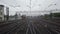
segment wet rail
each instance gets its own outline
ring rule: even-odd
[[[44,19],[27,19],[27,20],[16,20],[16,21],[8,21],[8,23],[0,25],[0,34],[60,34],[60,27],[57,24],[55,25],[55,24],[48,22],[47,20],[44,20]],[[57,26],[56,25],[57,25]]]

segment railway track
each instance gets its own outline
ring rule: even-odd
[[[26,25],[24,22],[20,23],[20,21],[16,21],[12,22],[12,24],[3,24],[5,25],[2,24],[1,26],[4,26],[0,28],[0,34],[7,34],[11,33],[12,34],[12,32],[18,29],[18,27],[19,29],[21,25],[22,26]],[[19,22],[19,23],[18,24],[18,22]]]
[[[40,19],[40,21],[38,22],[33,23],[39,28],[40,27],[40,32],[41,30],[46,29],[45,31],[47,30],[47,33],[45,32],[47,34],[49,32],[49,34],[60,34],[60,28],[58,24],[51,23],[47,21],[42,19]],[[42,28],[42,27],[44,27]],[[40,26],[41,26],[41,27]],[[43,32],[42,33],[43,33]]]
[[[19,21],[21,20],[13,21],[10,23],[11,22],[4,24],[0,25],[0,34],[60,34],[60,27],[56,25],[46,21],[42,19],[37,20],[39,19],[28,19],[24,21],[24,20]]]

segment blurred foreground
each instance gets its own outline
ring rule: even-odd
[[[23,17],[22,15],[22,19],[13,20],[7,21],[3,21],[5,22],[0,23],[0,34],[60,34],[60,24],[55,22],[48,19],[45,19],[41,17]]]

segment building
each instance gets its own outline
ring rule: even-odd
[[[6,17],[8,21],[9,19],[9,7],[6,7],[6,14],[7,16]]]
[[[21,15],[19,13],[17,16],[17,19],[22,19]]]
[[[19,14],[18,16],[17,12],[15,15],[11,16],[9,16],[9,20],[16,20],[21,19],[21,15]]]
[[[5,21],[9,20],[9,7],[6,6],[5,8],[6,14],[4,15],[4,19]]]
[[[3,21],[4,19],[4,5],[0,5],[0,21]]]
[[[11,16],[9,16],[9,20],[15,20],[15,18],[16,20],[15,15]]]

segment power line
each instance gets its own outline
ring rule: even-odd
[[[22,7],[19,5],[15,6],[11,5],[9,5],[7,6],[16,7]],[[5,4],[8,5],[7,4],[3,2],[4,5]],[[2,1],[0,1],[1,2],[2,4]]]

